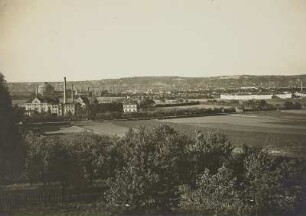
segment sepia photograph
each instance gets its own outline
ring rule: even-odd
[[[306,0],[0,0],[0,216],[306,216]]]

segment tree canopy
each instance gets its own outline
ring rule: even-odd
[[[4,78],[3,74],[0,73],[0,181],[6,182],[19,177],[23,169],[24,163],[24,155],[21,135],[19,134],[18,129],[16,125],[14,120],[13,109],[11,98],[8,89],[7,84]]]

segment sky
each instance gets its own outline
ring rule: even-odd
[[[170,76],[203,77],[247,74],[252,75],[283,75],[306,74],[306,0],[0,0],[0,70],[9,82],[22,81],[60,81],[65,74],[68,80],[91,80],[126,77],[143,76]]]

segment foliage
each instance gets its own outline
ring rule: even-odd
[[[264,100],[249,100],[247,101],[242,103],[242,107],[247,110],[254,110],[261,111],[266,110],[264,111],[271,110],[275,110],[276,108],[276,107],[268,103]]]
[[[14,123],[15,122],[20,123],[18,122],[23,122],[25,118],[25,112],[24,108],[18,107],[16,104],[13,108]]]
[[[84,133],[74,136],[69,140],[54,138],[56,137],[47,137],[37,134],[30,133],[25,137],[27,154],[26,163],[26,176],[29,181],[33,183],[38,182],[44,182],[44,184],[56,181],[60,182],[63,187],[82,184],[86,182],[92,184],[94,179],[105,179],[111,176],[114,171],[113,171],[110,157],[113,157],[111,145],[113,144],[109,137],[103,137],[88,133]]]
[[[253,149],[247,148],[246,152],[246,156],[243,160],[244,168],[244,177],[242,183],[242,192],[241,196],[243,197],[245,209],[247,211],[265,214],[271,212],[278,215],[285,214],[292,214],[297,205],[300,201],[303,183],[296,180],[301,179],[302,168],[297,166],[296,161],[292,160],[283,160],[272,157],[260,149],[254,148]]]
[[[170,127],[161,125],[150,130],[142,128],[137,131],[130,130],[120,142],[119,151],[122,156],[123,163],[123,167],[117,171],[116,176],[109,181],[110,183],[107,195],[108,204],[112,206],[119,206],[123,208],[128,205],[132,208],[150,208],[154,206],[156,208],[164,208],[170,205],[170,198],[176,198],[176,190],[182,179],[184,164],[184,147],[189,141],[189,139],[179,134]]]
[[[29,133],[25,138],[27,156],[26,159],[26,168],[25,173],[28,180],[32,183],[39,182],[43,182],[44,190],[46,189],[46,185],[51,182],[59,182],[62,187],[62,194],[65,198],[65,191],[69,185],[76,185],[84,182],[84,178],[83,171],[79,167],[77,158],[70,150],[68,145],[63,144],[62,140],[58,139],[54,137],[47,137],[37,134]]]
[[[244,152],[240,155],[232,157],[227,165],[220,167],[216,173],[210,173],[207,168],[196,180],[196,187],[193,188],[188,185],[184,185],[180,186],[181,196],[180,206],[185,209],[191,210],[192,209],[199,211],[228,212],[238,214],[255,215],[270,215],[268,214],[284,215],[293,214],[297,207],[302,201],[303,196],[302,191],[305,186],[303,182],[302,174],[305,170],[299,161],[276,158],[269,155],[262,150],[257,148],[244,147]]]
[[[148,209],[156,206],[156,196],[154,191],[154,187],[158,184],[159,179],[157,174],[150,170],[146,169],[142,166],[136,166],[130,162],[121,170],[116,172],[114,178],[109,179],[108,183],[110,188],[106,194],[106,198],[108,206],[117,208],[122,209],[126,208],[129,209]]]
[[[104,103],[98,104],[97,109],[97,113],[114,112],[123,112],[123,104],[120,102],[114,102],[112,103]]]
[[[26,155],[25,172],[27,179],[32,183],[38,182],[42,182],[46,183],[48,179],[48,165],[50,154],[52,147],[48,141],[50,141],[41,135],[30,132],[30,133],[25,136]]]
[[[91,186],[94,182],[101,181],[106,188],[105,197],[97,202],[98,207],[121,210],[167,210],[173,207],[178,207],[189,212],[193,211],[209,213],[222,213],[252,215],[292,215],[300,208],[305,196],[305,166],[302,161],[273,156],[258,148],[244,146],[241,153],[234,153],[232,145],[224,135],[211,133],[204,134],[197,132],[195,137],[186,137],[165,124],[150,128],[130,129],[122,138],[113,138],[87,133],[72,135],[69,140],[39,135],[31,133],[25,137],[27,154],[26,167],[26,176],[30,182],[42,182],[46,185],[52,182],[60,182],[64,194],[67,187],[72,186],[79,188],[85,185]]]
[[[177,103],[171,104],[157,104],[156,107],[173,107],[184,106],[197,105],[201,104],[197,101],[192,101],[188,102],[187,100],[187,102],[181,101],[177,101]]]
[[[196,134],[195,141],[189,145],[186,146],[187,156],[189,163],[189,172],[192,172],[188,180],[190,182],[207,169],[212,173],[214,173],[224,164],[228,161],[231,156],[233,148],[232,146],[225,136],[221,134],[210,133],[202,134],[197,131]]]
[[[219,212],[236,213],[242,203],[239,196],[239,190],[237,190],[237,180],[234,176],[232,171],[226,167],[222,166],[215,174],[210,174],[209,170],[206,168],[202,175],[198,177],[196,184],[196,189],[192,190],[189,185],[183,185],[180,187],[180,191],[182,194],[180,205],[183,208],[188,209],[192,209],[196,211],[210,212],[211,211]]]
[[[287,110],[290,109],[301,109],[302,107],[300,103],[296,102],[295,103],[288,101],[286,101],[283,105],[283,109]]]
[[[12,103],[6,82],[3,75],[0,72],[0,181],[8,182],[14,179],[20,178],[20,174],[22,173],[24,161],[24,152],[23,147],[22,138],[15,123],[14,114],[13,110]]]
[[[70,150],[72,154],[76,157],[81,170],[83,174],[85,179],[92,184],[94,179],[105,179],[111,176],[111,174],[113,171],[112,166],[115,164],[111,164],[111,155],[112,157],[111,150],[112,142],[109,137],[104,136],[100,136],[90,133],[86,132],[77,135],[73,137],[68,141]]]
[[[153,106],[155,104],[154,100],[148,98],[144,98],[144,99],[140,101],[139,105],[141,109],[146,109]]]

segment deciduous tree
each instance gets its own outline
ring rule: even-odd
[[[14,120],[12,102],[4,76],[0,72],[0,181],[10,181],[19,178],[24,168],[24,152],[21,135],[20,135],[17,127]]]

